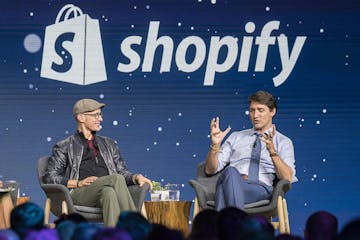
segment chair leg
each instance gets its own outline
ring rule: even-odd
[[[45,203],[44,216],[44,224],[47,225],[49,224],[50,214],[51,203],[51,199],[49,198],[47,198]]]
[[[285,228],[285,233],[291,234],[290,233],[290,227],[288,213],[287,207],[287,203],[285,198],[283,198],[283,211]]]
[[[273,221],[273,219],[271,216],[270,221],[272,225],[273,225],[274,229],[279,229],[279,222]]]
[[[68,215],[68,209],[66,201],[62,201],[62,214],[64,214]]]
[[[193,220],[198,213],[199,213],[200,209],[198,199],[199,198],[195,197],[194,202],[193,218]]]
[[[141,214],[147,219],[148,219],[146,210],[145,205],[143,202],[141,209]]]
[[[282,197],[280,195],[278,198],[277,207],[279,222],[279,228],[280,234],[285,233],[285,221],[283,205]]]

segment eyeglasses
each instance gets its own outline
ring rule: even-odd
[[[103,115],[100,111],[100,113],[92,113],[94,114],[88,113],[83,113],[83,115],[87,115],[92,117],[96,119],[100,119],[98,118],[103,117]]]

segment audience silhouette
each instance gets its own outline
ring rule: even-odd
[[[217,227],[218,225],[219,239],[222,240],[239,240],[242,235],[242,226],[244,221],[248,215],[244,211],[239,209],[235,207],[226,207],[219,212],[218,218],[218,222]]]
[[[9,229],[4,229],[6,230],[0,230],[0,240],[18,240],[20,239],[18,235],[13,230]]]
[[[125,211],[120,214],[116,227],[120,229],[124,229],[131,235],[132,239],[133,240],[146,240],[148,235],[151,230],[151,225],[146,218],[139,213],[137,212]]]
[[[270,240],[274,239],[274,235],[275,231],[274,228],[269,221],[268,222],[265,218],[256,216],[257,217],[249,216],[245,218],[241,227],[242,231],[241,229],[242,235],[241,233],[240,239],[245,240]]]
[[[274,239],[279,240],[303,240],[303,238],[302,237],[288,234],[281,234],[275,237],[277,238]]]
[[[11,229],[17,233],[20,237],[22,239],[31,231],[36,230],[40,230],[44,228],[44,213],[42,209],[42,208],[35,204],[30,202],[29,202],[22,204],[15,207],[12,211],[10,217],[10,223]]]
[[[344,226],[339,235],[339,240],[356,240],[360,239],[360,218],[358,218],[351,221]]]
[[[288,234],[280,234],[276,235],[273,225],[265,218],[258,216],[250,216],[240,209],[233,207],[228,207],[219,211],[207,209],[202,211],[195,217],[189,235],[184,237],[181,231],[169,228],[161,224],[152,224],[142,215],[138,212],[125,211],[120,214],[118,220],[116,227],[105,227],[100,224],[88,223],[87,220],[78,214],[63,215],[55,221],[55,228],[44,225],[44,213],[42,208],[32,202],[28,202],[17,206],[12,211],[10,217],[11,229],[0,230],[0,240],[95,240],[204,240],[302,240],[303,238],[299,236]],[[304,240],[354,240],[360,239],[360,218],[355,219],[346,224],[338,234],[338,221],[335,215],[326,211],[319,211],[312,214],[308,217],[304,231]]]
[[[332,214],[326,211],[318,211],[309,216],[309,217],[306,222],[306,226],[304,232],[304,239],[307,240],[336,240],[337,238],[338,226],[338,222],[336,217]]]
[[[210,209],[205,209],[197,214],[193,221],[192,226],[191,232],[188,238],[188,240],[219,240],[217,226],[218,216],[218,212],[214,210]]]
[[[125,230],[114,228],[108,227],[110,228],[105,228],[99,229],[92,239],[95,240],[132,240],[132,238],[129,233]]]

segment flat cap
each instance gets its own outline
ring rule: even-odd
[[[77,114],[81,114],[86,112],[90,112],[104,107],[106,105],[103,103],[101,103],[93,99],[80,99],[74,104],[73,109],[73,113],[76,117]]]

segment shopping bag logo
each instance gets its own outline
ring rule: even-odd
[[[40,77],[82,85],[86,85],[107,80],[99,23],[97,19],[92,19],[87,14],[83,14],[82,10],[78,7],[71,4],[67,4],[58,13],[55,23],[46,27],[45,33],[41,72]]]

